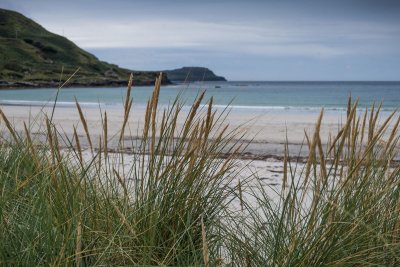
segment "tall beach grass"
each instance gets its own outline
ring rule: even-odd
[[[31,121],[41,125],[41,134],[46,138],[38,138],[30,130],[33,125],[25,124],[24,131],[16,131],[6,114],[0,111],[0,125],[7,130],[0,138],[0,265],[5,266],[72,266],[327,266],[396,266],[400,264],[400,168],[394,163],[399,151],[398,138],[399,117],[396,111],[384,121],[379,121],[380,105],[358,115],[357,102],[348,104],[347,120],[337,134],[332,135],[327,145],[322,145],[319,131],[323,117],[322,111],[312,136],[306,136],[309,155],[306,164],[300,165],[288,157],[290,147],[286,145],[282,188],[274,192],[255,176],[239,180],[240,170],[236,165],[238,158],[246,146],[240,141],[244,134],[240,129],[231,129],[224,122],[228,111],[216,112],[211,97],[204,107],[205,93],[198,96],[188,113],[182,114],[182,104],[179,97],[164,110],[158,109],[158,99],[162,80],[161,74],[156,82],[152,97],[148,100],[141,139],[129,145],[134,148],[132,155],[124,154],[127,136],[131,135],[132,77],[128,85],[123,114],[124,119],[118,135],[109,136],[107,111],[102,111],[102,135],[94,139],[78,100],[76,106],[84,133],[75,128],[73,136],[66,136],[59,127],[52,122],[52,116],[42,121]],[[110,151],[109,144],[111,140],[117,140],[118,147]],[[178,115],[185,117],[183,127],[178,127]]]

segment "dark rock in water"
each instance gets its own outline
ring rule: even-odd
[[[164,71],[167,75],[170,80],[173,81],[183,82],[185,81],[189,82],[200,81],[226,81],[225,77],[215,75],[210,69],[203,67],[183,67],[183,68],[171,70],[166,70]]]

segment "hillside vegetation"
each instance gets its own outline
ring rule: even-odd
[[[40,25],[19,13],[10,10],[0,9],[0,85],[7,86],[13,85],[17,86],[30,85],[43,86],[57,84],[60,78],[61,71],[67,77],[79,68],[79,70],[70,84],[73,85],[117,85],[126,84],[128,78],[131,71],[106,62],[101,61],[93,55],[80,48],[66,38],[52,33],[48,31]],[[134,84],[154,84],[156,73],[152,72],[134,71]],[[165,76],[163,83],[168,82]]]

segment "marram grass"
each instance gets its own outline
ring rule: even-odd
[[[108,137],[107,112],[102,112],[102,134],[98,144],[94,144],[84,114],[77,100],[76,104],[85,133],[81,138],[75,129],[72,137],[63,136],[50,118],[41,123],[45,139],[37,139],[30,131],[30,125],[26,125],[23,132],[16,131],[4,113],[0,112],[0,125],[8,130],[0,140],[0,265],[6,266],[280,266],[399,266],[400,259],[400,169],[392,163],[398,155],[399,119],[394,112],[386,121],[378,122],[380,106],[358,116],[357,103],[349,103],[347,120],[336,136],[331,137],[327,146],[322,145],[319,131],[323,115],[317,121],[314,134],[308,138],[309,157],[302,172],[295,171],[297,163],[288,161],[288,145],[285,150],[284,173],[282,188],[273,196],[265,185],[258,183],[256,177],[248,181],[237,179],[239,170],[235,167],[235,160],[243,149],[240,129],[229,130],[223,123],[227,112],[217,113],[212,106],[212,97],[205,108],[201,107],[206,95],[200,94],[193,104],[181,128],[176,125],[182,106],[178,98],[165,111],[158,108],[161,75],[147,104],[143,131],[130,168],[120,168],[126,161],[124,136],[129,135],[129,121],[132,104],[130,81],[124,105],[124,119],[118,136]],[[112,137],[119,139],[117,153],[109,153],[109,141]],[[87,143],[90,157],[83,155],[82,143]],[[223,158],[218,155],[228,152],[231,156]],[[388,133],[388,124],[394,125]]]
[[[358,118],[356,114],[357,101],[353,106],[350,101],[347,121],[326,148],[322,147],[319,132],[323,111],[316,125],[313,137],[308,139],[309,157],[299,177],[294,174],[296,166],[285,158],[283,187],[275,196],[278,200],[272,201],[265,188],[261,184],[247,193],[255,197],[254,203],[245,203],[245,211],[233,214],[236,220],[230,220],[235,223],[224,227],[228,258],[240,266],[400,266],[400,167],[393,165],[393,160],[398,154],[398,130],[400,119],[396,118],[391,132],[387,132],[388,126],[397,113],[392,114],[377,127],[377,119],[380,111],[380,107],[375,111],[374,107]],[[364,123],[369,117],[369,124]]]

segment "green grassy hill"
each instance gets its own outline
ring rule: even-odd
[[[64,80],[79,67],[80,69],[78,73],[72,81],[72,85],[118,85],[126,82],[130,74],[131,70],[120,68],[116,65],[101,61],[93,55],[85,51],[66,38],[52,33],[47,30],[32,20],[19,13],[10,10],[0,9],[0,84],[5,86],[13,84],[17,86],[29,84],[43,86],[50,85],[59,81],[62,67]],[[153,84],[157,73],[155,72],[148,72],[134,71],[134,84]],[[169,82],[165,77],[164,82]]]

